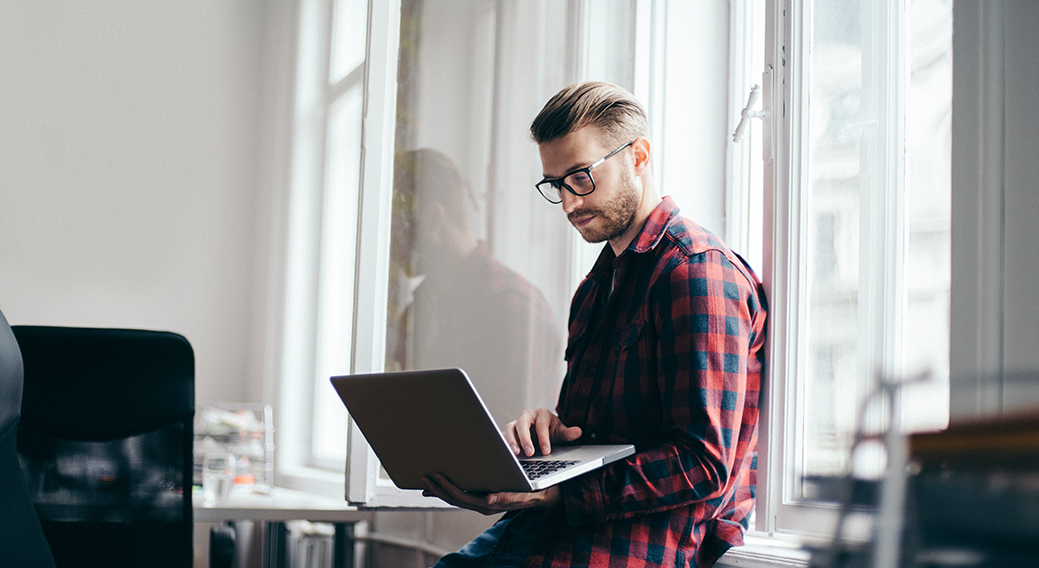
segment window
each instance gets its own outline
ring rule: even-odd
[[[281,364],[282,372],[279,439],[300,441],[279,446],[279,481],[292,485],[294,479],[310,478],[318,471],[344,471],[347,422],[340,403],[329,394],[328,377],[351,368],[355,318],[354,287],[356,276],[361,160],[361,133],[366,62],[367,0],[306,0],[300,3],[300,40],[297,68],[291,186],[289,207],[285,325]]]
[[[899,4],[878,0],[843,0],[825,2],[804,1],[770,8],[766,99],[772,104],[770,152],[766,157],[766,284],[772,302],[770,407],[764,446],[767,468],[764,497],[759,504],[759,527],[770,532],[789,530],[827,535],[832,517],[805,499],[804,477],[815,475],[839,475],[851,468],[863,474],[880,472],[882,453],[851,457],[850,446],[859,405],[876,385],[877,377],[908,377],[923,369],[932,372],[931,382],[903,389],[895,424],[903,430],[937,429],[948,421],[948,324],[950,269],[951,1],[917,0]],[[881,427],[886,409],[876,407],[867,415],[873,429]]]
[[[381,370],[458,366],[465,368],[500,425],[514,418],[526,407],[553,407],[562,379],[566,316],[570,297],[601,247],[580,242],[562,214],[533,189],[542,172],[537,150],[526,132],[530,122],[551,95],[580,76],[593,76],[631,86],[632,3],[584,3],[405,0],[400,3],[395,93],[386,112],[393,125],[392,171],[363,192],[390,187],[389,206],[379,228],[387,238],[388,267],[359,264],[360,271],[387,272],[384,299],[371,302],[382,307],[382,360],[371,362]],[[442,506],[441,502],[394,488],[359,435],[350,447],[348,499],[383,506]]]
[[[583,243],[566,222],[532,187],[541,174],[537,152],[525,130],[548,97],[573,80],[606,79],[631,88],[649,107],[658,183],[693,219],[722,236],[763,276],[771,303],[769,404],[762,426],[757,527],[771,533],[787,530],[827,534],[828,511],[805,500],[803,476],[838,474],[850,466],[848,448],[855,406],[873,386],[877,371],[896,377],[929,367],[935,380],[902,394],[900,420],[906,430],[943,425],[948,412],[949,176],[951,73],[951,1],[913,0],[895,6],[882,0],[799,1],[788,5],[767,0],[698,4],[652,0],[596,1],[405,0],[385,3],[354,0],[303,0],[302,8],[286,297],[280,437],[304,442],[279,446],[280,460],[319,473],[346,469],[348,499],[373,505],[430,506],[432,502],[391,487],[356,429],[343,439],[345,415],[327,381],[329,375],[434,365],[454,347],[427,342],[443,300],[459,286],[438,284],[428,260],[447,267],[449,258],[435,248],[448,239],[478,245],[488,264],[529,292],[518,355],[530,364],[560,359],[570,295],[602,247]],[[492,390],[491,408],[500,422],[526,406],[551,405],[563,370],[516,369],[520,376],[550,374],[551,381],[519,380],[515,391]],[[725,143],[754,83],[760,83],[767,119],[751,123],[741,144]],[[439,202],[430,179],[454,178],[450,202]],[[476,326],[497,361],[513,355]]]

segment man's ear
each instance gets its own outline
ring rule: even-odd
[[[641,137],[633,142],[632,147],[633,155],[635,159],[635,174],[641,176],[647,171],[650,166],[650,144],[647,138]]]
[[[418,228],[423,233],[422,238],[438,238],[444,228],[447,224],[447,213],[442,204],[434,201],[427,205],[423,214],[423,221]]]

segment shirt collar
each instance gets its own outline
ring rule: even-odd
[[[632,241],[626,250],[632,250],[637,253],[644,253],[656,247],[664,235],[673,218],[678,217],[679,209],[670,196],[665,196],[651,213],[641,230]]]
[[[654,209],[643,226],[629,245],[621,254],[622,258],[629,251],[633,253],[645,253],[656,247],[666,233],[674,218],[678,217],[679,209],[670,196],[665,196]],[[617,258],[614,254],[611,246],[607,242],[588,275],[595,278],[606,272],[612,273],[614,260]]]

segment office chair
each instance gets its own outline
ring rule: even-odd
[[[194,356],[187,339],[174,333],[137,330],[13,326],[24,364],[24,388],[17,444],[26,481],[57,567],[102,566],[111,567],[190,568],[192,564],[192,433],[194,409]]]
[[[23,477],[16,448],[16,443],[22,395],[22,361],[18,345],[5,317],[0,311],[0,552],[0,564],[20,568],[54,568],[54,562]]]

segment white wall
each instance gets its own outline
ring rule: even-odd
[[[1039,405],[1039,308],[1036,279],[1039,269],[1039,227],[1034,218],[1039,209],[1039,138],[1039,116],[1034,110],[1034,95],[1039,89],[1038,37],[1033,33],[1039,23],[1039,4],[1028,0],[989,2],[962,0],[955,3],[954,32],[954,64],[951,336],[952,414],[954,419],[1014,410]]]
[[[0,0],[0,306],[12,324],[132,327],[169,330],[184,334],[196,350],[197,401],[259,399],[263,386],[256,381],[264,301],[271,197],[269,171],[260,152],[272,152],[270,118],[262,115],[265,65],[266,3],[253,0],[90,1]]]

